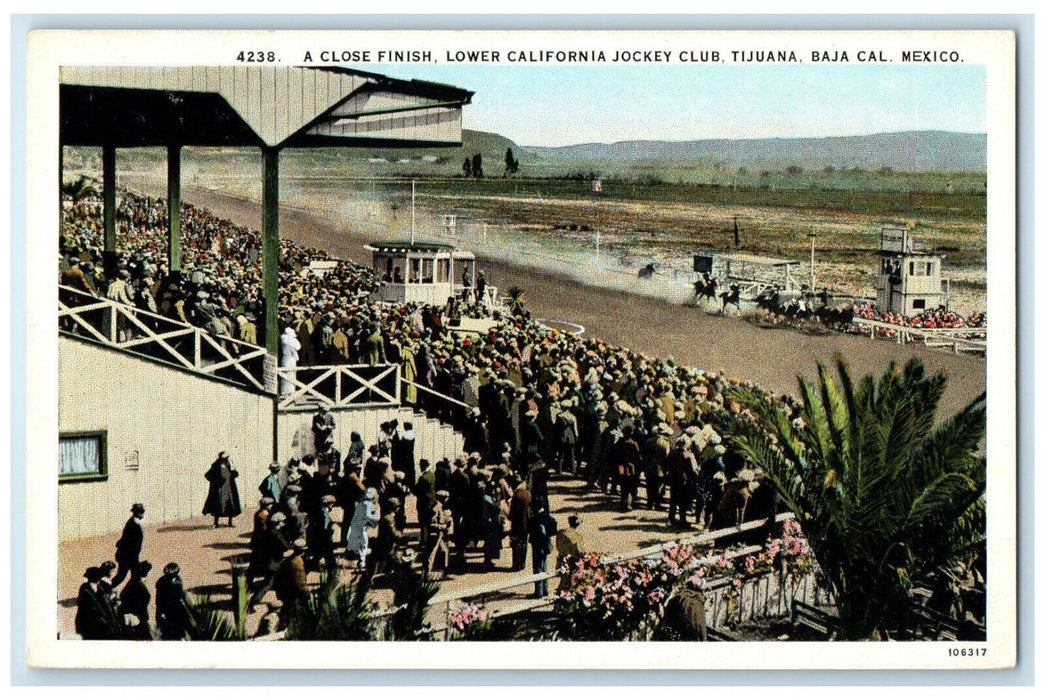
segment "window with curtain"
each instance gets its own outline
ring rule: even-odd
[[[60,452],[59,479],[63,481],[70,480],[79,480],[102,479],[107,477],[106,450],[106,432],[99,432],[64,434],[59,438]]]

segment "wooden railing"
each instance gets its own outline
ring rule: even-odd
[[[196,326],[64,286],[59,285],[59,333],[86,339],[119,350],[265,392],[275,392],[275,386],[266,386],[265,368],[267,355],[265,349],[227,336],[212,334]]]
[[[866,330],[873,339],[875,336],[893,338],[899,344],[906,344],[916,340],[923,342],[927,347],[948,347],[955,353],[966,352],[986,353],[986,327],[930,328],[899,325],[877,320],[854,317],[852,323],[855,328]]]
[[[280,368],[276,372],[279,380],[279,410],[287,412],[300,411],[312,411],[322,408],[336,409],[396,406],[400,404],[400,369],[398,364],[381,364],[377,365],[333,365]]]
[[[803,577],[801,581],[792,581],[786,573],[776,573],[745,581],[746,590],[738,595],[740,609],[728,610],[726,591],[732,583],[731,577],[708,581],[704,588],[706,597],[705,607],[709,625],[720,624],[727,614],[732,619],[750,619],[759,615],[785,614],[790,612],[790,602],[783,593],[790,592],[795,598],[810,603],[823,601],[812,575]],[[556,571],[545,573],[519,576],[512,579],[456,591],[437,594],[429,603],[429,609],[441,608],[440,621],[431,627],[434,632],[448,639],[451,634],[449,623],[451,613],[464,602],[472,602],[485,605],[492,600],[503,600],[511,605],[487,611],[490,618],[553,606],[558,596],[552,589],[545,598],[509,600],[507,593],[512,590],[531,587],[537,582],[559,580],[562,575]],[[636,560],[658,555],[670,544],[706,545],[766,526],[766,519],[760,519],[732,527],[678,538],[674,540],[627,552],[600,557],[600,564],[610,564]],[[780,582],[789,584],[774,595],[763,594],[759,603],[756,587],[769,585],[768,577],[779,577]],[[739,558],[762,551],[761,544],[729,551],[730,558]],[[794,518],[793,513],[788,512],[776,516],[777,523]]]

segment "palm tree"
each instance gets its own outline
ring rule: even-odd
[[[506,306],[512,315],[519,315],[524,311],[525,305],[524,291],[515,284],[507,290]]]
[[[75,204],[85,198],[98,195],[95,188],[90,184],[86,177],[81,176],[75,180],[63,183],[62,188],[62,193],[66,196]]]
[[[358,641],[375,639],[374,606],[366,597],[366,591],[357,586],[349,585],[336,586],[336,578],[331,577],[330,581],[311,593],[291,610],[286,623],[286,640],[332,641]]]
[[[971,555],[984,539],[986,466],[981,447],[985,432],[985,394],[934,428],[937,407],[946,383],[944,374],[927,375],[920,361],[913,359],[900,371],[893,363],[877,381],[869,375],[855,385],[845,362],[837,358],[837,381],[819,364],[819,388],[799,377],[802,405],[796,421],[776,402],[750,391],[741,391],[741,400],[754,410],[757,421],[736,421],[733,443],[768,476],[799,520],[818,563],[830,584],[847,639],[866,639],[900,635],[912,611],[909,595],[912,585]]]
[[[187,616],[187,634],[189,639],[196,641],[238,641],[243,639],[243,635],[229,619],[226,615],[214,608],[208,596],[201,596],[194,599],[185,601]]]

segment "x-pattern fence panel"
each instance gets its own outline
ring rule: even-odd
[[[320,407],[334,409],[391,406],[399,406],[399,364],[382,364],[378,365],[335,365],[279,368],[277,372],[280,382],[279,411],[315,410]]]
[[[147,357],[153,360],[187,369],[262,391],[267,391],[264,381],[265,349],[227,336],[212,334],[193,325],[64,286],[59,286],[59,332],[84,338],[115,349]]]

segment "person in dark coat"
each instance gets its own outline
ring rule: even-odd
[[[639,446],[630,428],[626,427],[623,433],[624,439],[619,443],[615,456],[620,487],[620,511],[625,512],[632,510],[637,499],[639,477],[640,471],[643,465]]]
[[[263,480],[259,486],[259,491],[263,497],[267,497],[272,499],[274,503],[280,503],[283,486],[278,475],[283,467],[277,462],[272,462],[269,466],[269,475]]]
[[[177,641],[185,639],[187,631],[187,602],[179,567],[177,563],[169,563],[164,567],[163,574],[156,582],[156,622],[160,640]]]
[[[320,560],[328,571],[336,571],[337,565],[334,550],[334,522],[330,511],[336,500],[332,493],[322,496],[320,509],[309,517],[307,535],[306,539],[308,550],[307,564],[309,568],[318,568]]]
[[[392,559],[396,553],[401,541],[403,532],[396,526],[395,512],[401,504],[397,498],[390,498],[382,509],[381,516],[378,522],[377,537],[372,541],[371,554],[367,561],[368,566],[367,575],[371,579],[377,574],[386,572]]]
[[[524,483],[520,483],[514,491],[509,508],[509,521],[510,525],[509,538],[512,555],[512,571],[521,571],[525,565],[527,541],[528,540],[531,503],[531,493]]]
[[[242,512],[237,486],[235,482],[238,472],[232,469],[227,452],[222,451],[205,475],[209,485],[209,490],[202,514],[213,516],[215,528],[219,527],[219,517],[228,517],[228,527],[233,527],[233,518]]]
[[[111,584],[112,589],[116,589],[128,575],[137,568],[143,545],[144,539],[142,524],[142,519],[145,513],[145,506],[140,503],[134,503],[131,509],[132,515],[128,520],[116,545],[115,559],[118,565],[118,571]]]
[[[98,567],[89,567],[85,572],[84,576],[86,580],[80,587],[77,598],[77,610],[75,618],[75,631],[83,640],[95,640],[108,638],[108,621],[115,619],[115,612],[110,606],[107,600],[98,587],[102,577],[102,570]]]
[[[420,531],[420,541],[422,545],[428,541],[428,529],[433,516],[433,510],[436,500],[435,471],[427,459],[420,460],[421,473],[413,487],[412,491],[416,499],[416,509]]]
[[[137,622],[133,628],[134,638],[138,640],[148,640],[152,638],[149,622],[150,617],[148,611],[151,595],[144,580],[153,567],[149,561],[141,561],[131,575],[130,579],[120,594],[120,601],[119,612],[120,616],[131,615]]]
[[[548,511],[545,501],[536,501],[535,512],[529,523],[529,531],[532,554],[532,570],[534,574],[547,573],[547,561],[552,549],[552,544],[558,531],[557,522]],[[547,579],[535,582],[534,598],[542,598],[548,596],[548,586]]]
[[[312,424],[312,430],[314,438],[314,453],[317,455],[324,451],[328,441],[332,441],[333,433],[335,429],[336,425],[333,415],[329,408],[318,411],[313,417]]]
[[[304,558],[304,553],[307,546],[305,540],[297,539],[284,552],[284,557],[280,563],[274,577],[273,588],[288,618],[292,616],[295,609],[307,599],[309,593],[307,585],[307,576]]]
[[[405,422],[401,433],[397,433],[393,436],[391,450],[392,467],[395,472],[402,472],[404,476],[403,482],[408,488],[412,488],[416,479],[415,452],[415,445],[416,435],[411,422]]]
[[[281,510],[269,515],[263,537],[259,543],[261,550],[258,558],[264,561],[264,567],[257,572],[262,579],[260,585],[256,585],[252,574],[249,583],[254,590],[248,605],[248,611],[253,612],[254,608],[264,597],[274,584],[288,546],[287,541],[284,537],[283,531],[287,516]]]

